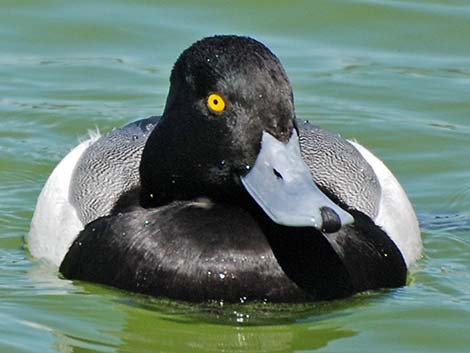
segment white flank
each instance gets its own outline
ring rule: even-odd
[[[34,257],[47,259],[55,265],[59,266],[73,241],[82,229],[84,225],[80,221],[75,210],[69,201],[69,189],[72,176],[76,165],[83,153],[90,145],[96,141],[99,136],[93,136],[93,137],[81,143],[68,153],[55,168],[49,177],[38,198],[35,211],[32,219],[30,231],[27,237],[28,246],[30,252]]]
[[[361,154],[373,169],[379,181],[381,188],[381,197],[378,215],[374,222],[383,229],[395,243],[401,252],[408,266],[415,262],[422,255],[422,243],[418,221],[414,210],[405,192],[397,180],[384,163],[364,147],[356,142],[349,141]]]

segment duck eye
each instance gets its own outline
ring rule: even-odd
[[[220,95],[216,93],[213,93],[208,96],[207,101],[207,105],[208,109],[214,113],[219,113],[225,110],[226,105],[225,101]]]

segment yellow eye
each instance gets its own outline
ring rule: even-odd
[[[226,105],[225,101],[220,95],[216,93],[213,93],[208,96],[207,101],[207,105],[210,110],[215,113],[219,113],[225,110]]]

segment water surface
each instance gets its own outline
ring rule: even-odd
[[[469,352],[470,306],[470,67],[470,4],[465,0],[431,1],[235,1],[153,1],[135,0],[70,2],[51,0],[0,1],[0,221],[0,352],[9,352],[427,352]],[[96,285],[59,279],[56,269],[30,257],[23,246],[38,193],[55,164],[90,130],[108,131],[129,121],[161,113],[167,92],[169,71],[179,53],[198,38],[218,33],[250,34],[268,45],[281,59],[294,86],[297,116],[361,142],[384,160],[401,181],[417,211],[423,233],[426,254],[412,271],[409,286],[397,290],[362,294],[346,300],[302,306],[272,306],[268,304],[229,306],[206,305],[198,306],[153,299]]]

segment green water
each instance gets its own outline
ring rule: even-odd
[[[470,0],[429,1],[197,1],[116,1],[0,0],[0,352],[271,352],[470,352]],[[231,307],[214,305],[196,306],[139,296],[91,284],[59,280],[55,269],[30,257],[23,245],[38,194],[53,166],[91,129],[109,130],[133,120],[161,113],[167,91],[169,70],[178,54],[193,41],[216,32],[252,35],[267,44],[283,61],[294,88],[298,116],[357,140],[379,155],[393,170],[409,194],[421,222],[426,255],[413,270],[408,287],[381,293],[367,293],[346,300],[305,306],[240,305]]]

